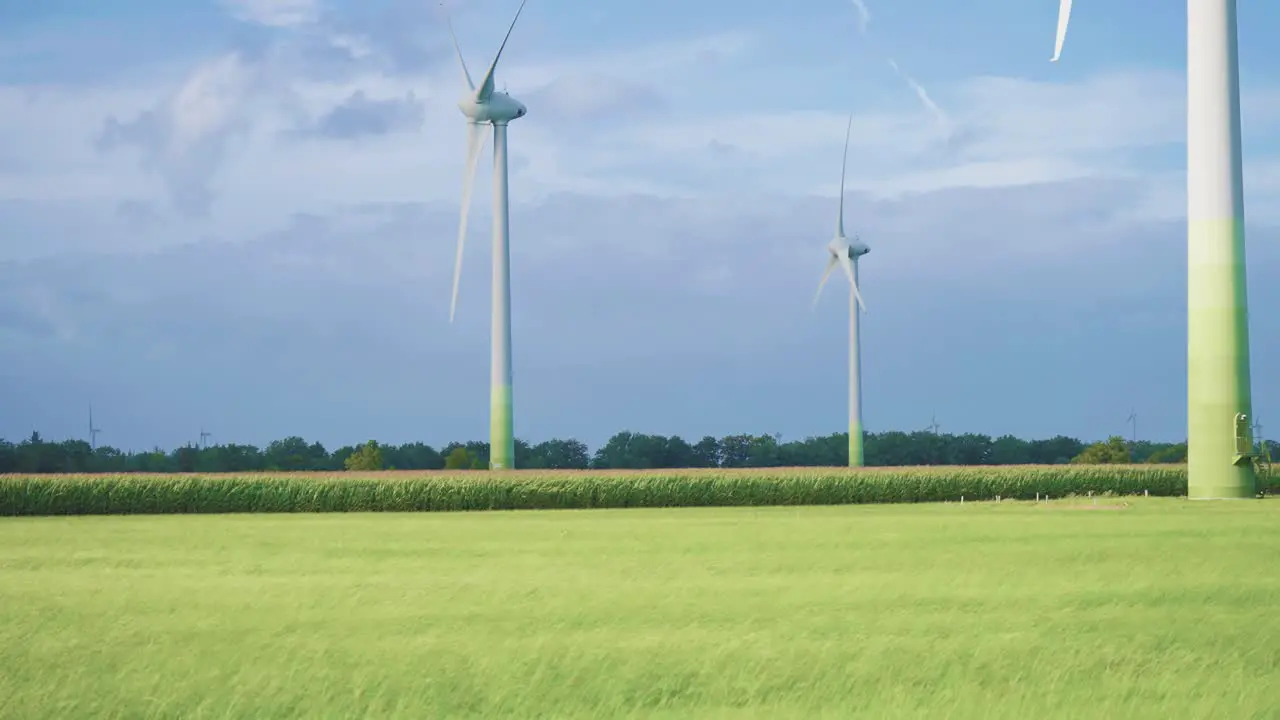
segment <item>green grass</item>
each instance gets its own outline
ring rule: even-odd
[[[1274,501],[1204,502],[1155,498],[1093,501],[820,507],[413,514],[330,514],[11,518],[0,521],[0,718],[265,718],[626,717],[1231,718],[1280,718],[1280,552],[1280,504]]]
[[[149,514],[174,513],[422,511],[723,506],[822,505],[1014,498],[1094,493],[1170,496],[1187,494],[1185,465],[1051,465],[864,468],[785,468],[598,471],[435,472],[309,473],[62,475],[0,476],[0,515]]]

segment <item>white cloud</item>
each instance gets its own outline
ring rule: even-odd
[[[107,118],[99,143],[105,151],[133,145],[141,152],[145,166],[158,172],[165,180],[176,204],[185,211],[199,214],[207,211],[211,201],[209,184],[227,151],[227,146],[237,135],[248,131],[251,122],[246,111],[250,107],[255,87],[259,79],[255,68],[249,65],[235,52],[201,64],[177,90],[152,108],[123,121],[112,115]]]
[[[1099,166],[1079,163],[1067,158],[1049,156],[1045,157],[1028,157],[999,161],[978,161],[954,165],[939,169],[906,174],[880,183],[868,184],[863,188],[877,197],[894,197],[903,193],[919,193],[948,188],[999,188],[1074,180],[1096,176]]]
[[[328,213],[339,207],[381,202],[457,202],[465,129],[455,104],[460,89],[455,60],[447,55],[411,71],[372,62],[331,77],[310,72],[293,44],[307,33],[284,32],[263,53],[224,53],[192,67],[185,74],[122,78],[111,86],[0,88],[0,174],[0,198],[51,203],[90,201],[109,207],[132,201],[211,212],[206,218],[177,221],[160,212],[148,232],[175,244],[207,237],[243,240],[287,226],[295,212]],[[530,115],[511,127],[513,203],[537,203],[560,192],[615,197],[639,192],[668,198],[835,194],[846,111],[830,108],[780,110],[734,94],[735,79],[760,45],[752,32],[738,31],[563,56],[535,57],[517,43],[507,49],[497,80],[530,105]],[[1178,73],[1131,70],[1098,74],[1073,82],[1041,82],[1005,77],[967,78],[926,90],[903,72],[916,97],[856,108],[850,159],[850,187],[883,198],[942,189],[1009,187],[1082,178],[1132,177],[1147,174],[1142,155],[1153,148],[1176,158],[1183,133],[1183,83]],[[361,96],[371,103],[403,101],[396,132],[364,135],[357,144],[300,133]],[[1257,128],[1280,116],[1280,93],[1272,87],[1246,87],[1246,119]],[[389,51],[377,33],[340,31],[322,19],[317,32],[330,40],[346,37],[364,56],[376,59]],[[246,5],[238,11],[262,18],[311,17],[302,5]],[[1155,174],[1151,191],[1132,217],[1164,217]],[[105,153],[92,148],[105,123],[119,150]],[[124,242],[127,225],[104,227],[104,244]],[[1250,193],[1280,193],[1253,180]],[[486,168],[476,182],[487,188]]]
[[[1121,219],[1128,222],[1183,221],[1186,216],[1186,171],[1179,170],[1174,172],[1149,173],[1142,175],[1144,191],[1138,201],[1124,213]],[[1246,159],[1244,166],[1244,190],[1246,218],[1251,225],[1266,226],[1280,226],[1280,159],[1272,158]]]
[[[738,30],[721,32],[701,37],[668,40],[645,46],[606,50],[562,58],[540,59],[532,61],[509,55],[511,48],[505,51],[496,76],[508,80],[512,92],[516,94],[533,92],[568,78],[596,77],[615,78],[626,83],[641,83],[659,86],[677,93],[692,90],[704,90],[702,83],[740,58],[755,46],[756,38],[752,33]],[[491,49],[483,58],[485,68],[493,56]],[[449,80],[455,82],[456,70],[452,70]]]
[[[138,192],[146,188],[146,181],[140,173],[130,171],[128,162],[104,164],[94,149],[94,142],[102,130],[104,118],[115,112],[136,113],[152,103],[157,86],[168,79],[160,78],[145,86],[102,86],[85,88],[53,85],[13,86],[0,85],[0,154],[12,158],[13,164],[8,168],[0,167],[0,199],[101,200]]]
[[[1177,72],[1123,71],[1094,75],[1079,83],[1034,82],[1015,78],[983,77],[963,82],[952,95],[957,122],[963,126],[984,128],[986,137],[971,144],[971,153],[1010,154],[1052,148],[1061,152],[1086,152],[1120,150],[1181,142],[1186,132],[1183,116],[1185,82]]]
[[[281,28],[294,27],[314,23],[320,16],[320,3],[316,0],[221,0],[222,5],[237,19],[266,26]]]

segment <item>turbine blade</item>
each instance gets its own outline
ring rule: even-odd
[[[858,288],[853,263],[847,255],[843,255],[838,259],[851,285],[852,291],[859,306],[865,313],[866,307]]]
[[[475,86],[470,75],[467,67],[457,38],[453,28],[450,16],[446,9],[446,19],[450,35],[452,39],[461,68],[465,80],[469,89],[474,92]]]
[[[845,187],[847,163],[847,158],[853,115],[851,111],[848,121],[842,161],[842,170],[840,187],[839,208],[838,218],[837,237],[844,237],[843,212],[843,208],[845,197]]]
[[[836,265],[838,261],[834,255],[829,260],[820,279],[813,303],[813,308],[815,308],[825,285]]]
[[[527,0],[522,0],[517,12],[497,53],[483,78],[479,87],[476,91],[475,98],[477,102],[482,102],[487,100],[494,92],[494,75],[497,64],[513,29]]]
[[[1060,4],[1055,46],[1055,50],[1050,62],[1057,62],[1060,57],[1066,36],[1072,4],[1072,0],[1061,0]]]
[[[461,200],[460,221],[450,311],[450,320],[452,324],[455,314],[463,257],[463,252],[467,230],[467,225],[475,174],[481,152],[484,147],[488,133],[484,132],[484,126],[478,123],[468,123],[468,153],[465,167]]]

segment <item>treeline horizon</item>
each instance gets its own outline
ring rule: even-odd
[[[232,443],[198,446],[190,443],[172,450],[125,451],[106,445],[95,447],[78,438],[49,443],[36,432],[17,444],[0,438],[0,473],[74,473],[203,472],[488,469],[489,443],[480,441],[454,442],[438,448],[419,442],[392,445],[372,441],[328,450],[323,444],[292,436],[261,446]],[[705,436],[692,444],[684,438],[622,431],[592,453],[584,442],[573,439],[552,439],[535,445],[516,439],[516,469],[629,469],[816,466],[848,466],[847,432],[783,442],[777,436],[740,434],[721,437]],[[1116,435],[1094,444],[1063,435],[1031,441],[1007,434],[996,438],[980,433],[949,434],[926,430],[913,432],[889,431],[864,435],[864,461],[867,466],[1061,464],[1070,463],[1180,463],[1186,460],[1186,443],[1167,443],[1141,440],[1133,442]]]

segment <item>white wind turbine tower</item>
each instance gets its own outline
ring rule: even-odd
[[[1251,415],[1250,361],[1247,302],[1240,99],[1236,0],[1186,0],[1187,16],[1187,298],[1188,496],[1194,499],[1254,498],[1257,454],[1250,429]],[[1060,59],[1072,7],[1072,0],[1061,0],[1053,61]]]
[[[514,443],[512,397],[508,180],[507,127],[510,121],[525,116],[527,107],[507,94],[495,91],[494,73],[501,54],[527,0],[523,0],[490,66],[478,86],[473,82],[450,21],[449,28],[469,92],[457,103],[468,122],[468,147],[462,191],[460,223],[450,313],[451,324],[455,315],[473,181],[479,158],[485,143],[486,125],[492,126],[494,143],[492,263],[490,470],[514,468]]]
[[[848,451],[850,467],[862,467],[864,459],[861,390],[859,309],[865,312],[865,305],[858,288],[859,258],[870,251],[869,247],[856,236],[851,240],[845,236],[843,206],[848,147],[853,116],[851,112],[847,126],[842,167],[836,235],[826,246],[830,257],[820,280],[814,303],[815,308],[825,284],[837,265],[841,266],[850,284],[849,395],[849,430]]]

